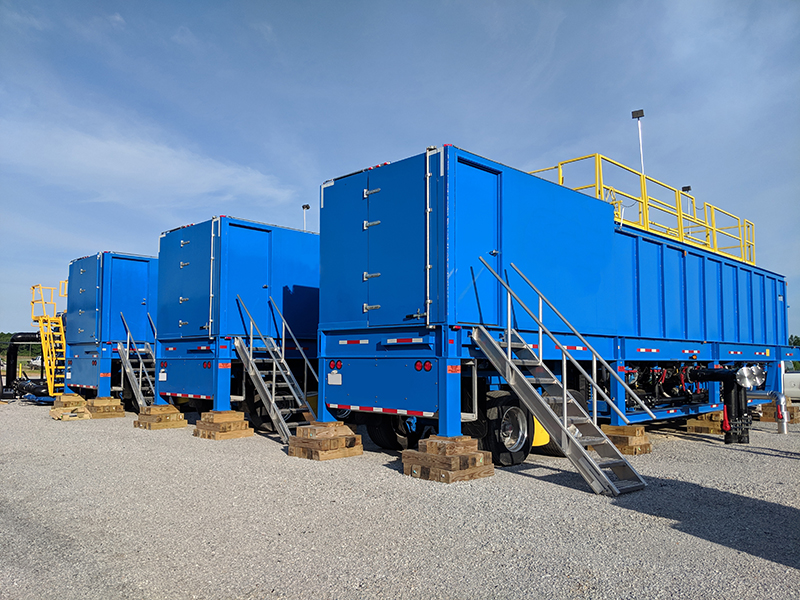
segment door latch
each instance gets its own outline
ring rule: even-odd
[[[493,250],[488,253],[492,256],[496,256],[500,254],[499,250]]]
[[[365,302],[363,305],[363,312],[366,313],[372,310],[376,310],[381,308],[381,306],[379,305],[369,305]]]

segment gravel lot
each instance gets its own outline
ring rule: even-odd
[[[47,408],[14,403],[0,406],[0,480],[2,484],[0,507],[0,599],[80,599],[469,598],[615,598],[800,599],[800,425],[790,425],[790,435],[778,436],[775,423],[755,423],[750,446],[725,446],[719,437],[662,430],[651,432],[654,453],[631,458],[650,485],[645,490],[615,499],[594,495],[565,459],[534,456],[518,467],[498,470],[493,478],[447,485],[404,477],[398,454],[381,452],[365,437],[365,456],[322,462],[288,458],[283,445],[265,436],[218,442],[192,438],[191,429],[148,431],[133,429],[132,418],[69,422],[51,421]]]

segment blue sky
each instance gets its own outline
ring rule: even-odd
[[[272,2],[26,1],[0,0],[0,237],[5,252],[0,267],[0,331],[29,331],[30,285],[56,285],[72,259],[105,250],[156,255],[160,232],[222,214],[302,228],[302,204],[309,203],[308,228],[317,231],[319,185],[325,180],[369,165],[417,154],[427,146],[450,143],[527,171],[550,166],[561,160],[598,152],[635,167],[639,164],[637,129],[630,110],[644,108],[644,154],[648,174],[674,186],[691,185],[697,198],[755,221],[757,264],[788,276],[791,333],[800,334],[800,8],[798,1],[697,1],[641,2],[536,1]]]

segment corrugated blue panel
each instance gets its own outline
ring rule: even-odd
[[[736,273],[736,268],[728,264],[722,264],[721,290],[722,312],[722,341],[737,341],[738,335],[738,316],[737,312],[738,304],[737,294],[738,290]]]
[[[640,279],[639,288],[640,299],[641,337],[663,337],[663,304],[661,250],[661,245],[642,238],[639,244],[639,275]]]
[[[702,256],[688,252],[686,259],[686,314],[687,338],[694,340],[705,340],[705,333],[706,302],[703,277],[704,273]]]
[[[177,339],[185,337],[208,336],[209,307],[211,279],[211,220],[201,223],[170,231],[162,235],[159,246],[158,309],[157,328],[160,339]]]
[[[683,251],[667,245],[663,246],[664,274],[663,288],[664,292],[664,312],[665,336],[669,338],[681,339],[685,337],[685,327],[684,323],[685,313],[685,304],[684,284],[685,280]]]
[[[368,305],[381,307],[368,311],[368,321],[371,326],[397,325],[408,324],[408,315],[425,311],[425,285],[426,273],[425,250],[425,171],[424,154],[392,164],[390,169],[384,167],[369,171],[367,187],[371,190],[381,190],[368,195],[368,221],[374,224],[361,234],[368,239],[368,253],[367,280],[361,283],[368,289]],[[398,252],[403,254],[403,260],[398,260]]]
[[[454,187],[455,231],[452,265],[453,276],[451,280],[456,301],[456,318],[457,322],[495,324],[500,323],[500,285],[479,260],[479,256],[484,258],[495,272],[499,272],[500,248],[498,222],[500,185],[498,172],[478,163],[459,157],[455,167]]]
[[[617,293],[617,320],[619,335],[640,336],[638,321],[637,272],[637,258],[636,254],[637,238],[620,231],[614,238],[614,267],[618,277],[613,287]]]
[[[320,322],[334,324],[338,327],[359,327],[367,325],[367,313],[362,309],[368,302],[368,286],[363,280],[363,274],[369,270],[368,255],[368,232],[371,227],[365,230],[365,224],[369,223],[368,205],[363,196],[368,187],[367,173],[359,173],[336,181],[322,190],[322,207],[320,211],[320,229],[327,233],[320,238]],[[401,248],[396,248],[397,253],[401,257]]]
[[[722,262],[708,259],[705,265],[705,291],[706,339],[709,341],[722,341],[722,323],[723,319],[722,308],[722,290],[721,286],[722,276]]]
[[[739,336],[738,341],[749,343],[753,343],[753,308],[752,271],[739,268],[738,275],[739,327]]]
[[[752,289],[753,339],[754,343],[766,343],[765,323],[766,319],[766,314],[764,302],[765,300],[765,278],[762,274],[757,273],[753,274]]]

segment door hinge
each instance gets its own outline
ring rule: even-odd
[[[182,247],[185,245],[189,244],[192,241],[190,240],[180,240],[180,246]]]
[[[189,300],[189,298],[187,297],[181,297],[183,296],[179,297],[179,303],[182,304],[184,302]]]
[[[369,305],[365,302],[363,305],[363,312],[366,313],[369,311],[374,310],[380,309],[382,307],[379,305]]]
[[[185,325],[188,325],[188,322],[187,322],[180,320],[179,321],[179,327],[181,327]]]
[[[189,262],[180,262],[180,267],[181,269],[190,264]]]
[[[367,199],[370,195],[377,193],[381,191],[381,188],[377,188],[372,190],[364,189],[363,194],[363,199]]]
[[[381,223],[382,222],[380,220],[369,222],[364,220],[363,225],[363,230],[367,230],[370,227],[375,226],[381,224]]]
[[[372,273],[364,272],[362,281],[366,281],[372,278],[380,277],[381,273]]]

